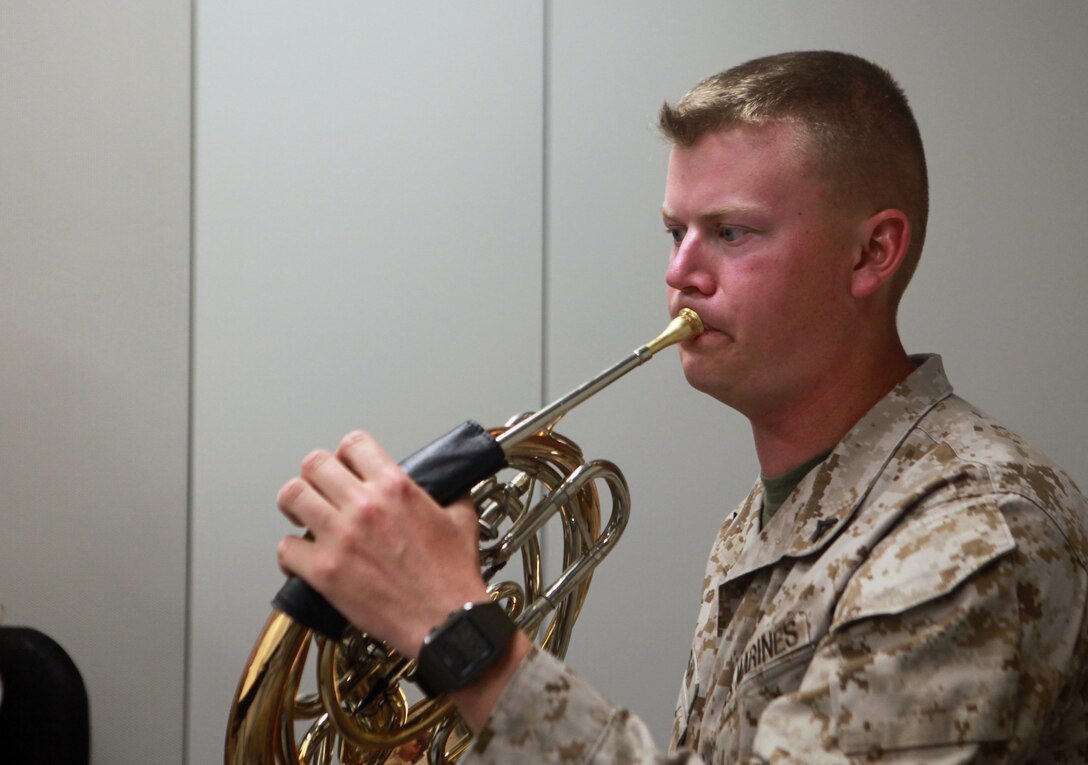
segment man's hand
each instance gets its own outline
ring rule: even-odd
[[[477,517],[471,502],[461,501],[443,509],[415,484],[370,435],[355,431],[344,438],[335,454],[318,449],[302,461],[300,476],[287,482],[278,494],[278,506],[293,524],[310,529],[312,541],[289,535],[277,547],[278,562],[285,573],[297,575],[325,596],[353,625],[415,659],[424,637],[464,603],[488,598],[479,565]]]

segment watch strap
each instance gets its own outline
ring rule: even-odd
[[[448,619],[425,638],[417,660],[414,678],[419,687],[431,698],[471,685],[504,657],[517,627],[503,607],[497,602],[489,601],[480,603],[467,603],[463,608],[451,613]]]

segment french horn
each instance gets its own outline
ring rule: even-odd
[[[597,376],[536,413],[512,418],[504,427],[487,430],[466,422],[400,464],[443,506],[470,491],[479,515],[481,568],[492,598],[502,602],[513,619],[542,649],[564,657],[574,623],[586,597],[593,570],[615,545],[628,520],[630,501],[627,483],[620,469],[606,460],[585,461],[577,444],[553,430],[561,416],[666,347],[701,334],[703,326],[696,312],[683,308],[661,334]],[[352,628],[324,598],[299,579],[290,578],[273,601],[273,610],[253,648],[233,698],[225,745],[225,765],[355,765],[453,762],[468,748],[470,735],[447,698],[428,699],[412,682],[413,664],[382,643]],[[548,519],[560,518],[563,543],[559,577],[544,585],[542,538]],[[606,490],[612,508],[602,528],[602,488]],[[505,566],[519,558],[518,574],[510,575]]]

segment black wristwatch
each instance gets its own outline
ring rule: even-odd
[[[462,609],[452,612],[446,622],[436,628],[424,639],[418,658],[414,677],[416,682],[425,693],[432,698],[468,686],[477,680],[504,656],[517,628],[503,607],[494,601],[467,603]]]

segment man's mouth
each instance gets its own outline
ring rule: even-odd
[[[701,344],[713,343],[720,342],[723,337],[727,340],[732,340],[732,337],[726,332],[704,322],[704,328],[702,333],[697,337],[685,342],[685,345],[694,346],[696,347]]]
[[[681,303],[675,306],[674,316],[679,314],[682,310],[687,309],[693,310],[699,315],[702,326],[702,332],[697,336],[688,340],[683,341],[683,345],[697,344],[703,338],[710,336],[720,336],[724,335],[728,337],[728,333],[717,327],[707,321],[707,316],[691,306]]]

